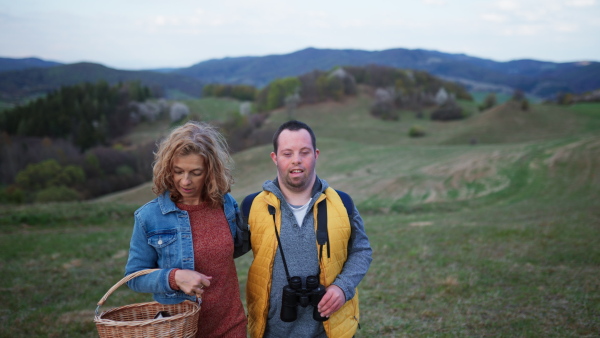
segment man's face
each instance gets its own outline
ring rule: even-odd
[[[295,192],[301,192],[311,188],[316,177],[315,168],[319,152],[318,148],[314,150],[309,132],[304,129],[293,131],[285,129],[281,132],[278,139],[278,147],[277,154],[271,152],[271,157],[277,167],[279,182],[288,189]]]

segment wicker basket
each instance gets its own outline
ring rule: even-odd
[[[195,337],[198,327],[198,319],[200,308],[199,304],[187,300],[179,304],[167,305],[156,302],[138,303],[114,308],[98,314],[99,308],[116,289],[133,278],[153,272],[158,269],[146,269],[126,276],[113,286],[98,303],[94,320],[100,338],[143,338],[166,337]],[[154,319],[155,315],[160,311],[165,311],[169,313],[169,317]]]

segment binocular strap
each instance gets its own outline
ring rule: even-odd
[[[274,207],[270,205],[268,207],[269,212],[272,216],[274,221],[274,228],[278,244],[287,278],[288,282],[292,279],[291,278],[287,265],[279,234],[276,225],[275,213],[276,211]],[[323,244],[319,243],[320,245],[320,252],[319,259],[321,259],[322,255]],[[317,275],[318,279],[319,278],[321,270],[319,265],[319,269]],[[327,236],[327,231],[326,222],[325,223],[325,233]],[[321,221],[321,211],[319,211],[319,215],[318,217]],[[329,255],[329,244],[328,247],[328,257]],[[325,210],[325,220],[326,218],[326,208]],[[320,203],[324,205],[324,201]],[[328,237],[326,242],[329,242]],[[319,222],[319,228],[321,223]],[[318,231],[320,230],[322,229],[318,229]]]

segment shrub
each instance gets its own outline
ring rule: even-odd
[[[399,114],[395,108],[394,103],[395,92],[393,88],[386,89],[384,88],[378,88],[375,92],[375,101],[371,107],[370,112],[374,117],[379,118],[383,120],[399,120]]]
[[[127,165],[133,168],[135,165],[135,158],[131,153],[108,147],[96,147],[90,151],[87,155],[86,161],[88,166],[97,172],[108,176],[116,173],[116,169],[123,165]]]
[[[71,186],[82,183],[84,182],[86,178],[84,170],[81,167],[73,165],[68,165],[63,167],[56,177],[48,183],[52,186],[57,186],[64,185]]]
[[[514,101],[521,101],[526,100],[526,98],[525,94],[522,90],[518,89],[514,91],[511,99]]]
[[[439,120],[444,121],[461,119],[464,118],[464,115],[461,108],[455,104],[447,104],[440,107],[432,112],[430,116],[432,120]]]
[[[285,98],[288,96],[298,92],[300,88],[300,80],[295,77],[289,77],[272,81],[263,91],[267,91],[266,98],[266,105],[265,110],[272,110],[281,107],[285,104]]]
[[[255,87],[247,85],[240,85],[218,84],[209,84],[203,87],[202,96],[223,97],[230,97],[242,101],[254,101],[257,94],[257,90]]]
[[[479,106],[479,110],[482,111],[489,109],[493,107],[497,104],[497,99],[495,94],[493,93],[489,93],[484,100],[484,102]]]
[[[412,137],[420,137],[425,136],[425,132],[423,128],[419,126],[412,126],[409,130],[409,136]]]
[[[399,113],[394,108],[391,102],[385,102],[379,101],[374,103],[370,110],[371,115],[377,118],[384,120],[399,120]]]
[[[48,187],[50,183],[60,175],[62,169],[59,163],[54,159],[50,159],[42,162],[28,165],[25,169],[19,172],[16,177],[16,183],[20,186],[27,190],[39,190]]]
[[[130,166],[126,165],[119,165],[121,166],[117,167],[116,171],[115,171],[118,176],[130,176],[135,174],[135,172]]]
[[[18,204],[25,202],[25,194],[23,190],[14,185],[7,187],[0,187],[0,204],[7,204],[11,203]]]
[[[80,166],[69,165],[62,167],[55,159],[51,159],[38,163],[29,165],[23,170],[18,173],[16,177],[16,183],[24,189],[33,191],[40,190],[50,187],[55,186],[65,185],[69,186],[81,183],[85,181],[85,172]]]
[[[171,106],[169,114],[171,122],[176,122],[181,120],[185,117],[189,115],[190,111],[188,107],[188,106],[183,103],[177,102],[176,102]]]
[[[59,202],[76,201],[80,199],[80,196],[78,192],[65,186],[59,186],[57,187],[51,187],[44,189],[40,191],[36,194],[35,202],[38,203]]]

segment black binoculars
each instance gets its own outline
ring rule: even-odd
[[[313,319],[320,322],[326,321],[328,317],[322,317],[318,311],[318,305],[326,291],[324,286],[320,284],[317,276],[308,276],[306,279],[306,288],[302,288],[302,281],[300,277],[296,276],[290,278],[288,285],[283,287],[282,306],[280,316],[281,320],[285,322],[294,322],[297,318],[297,306],[307,307],[309,305],[313,305]]]

